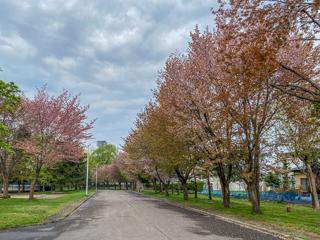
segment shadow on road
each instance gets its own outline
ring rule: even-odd
[[[194,222],[195,226],[193,227],[187,227],[186,230],[195,234],[203,236],[208,235],[218,235],[222,237],[230,238],[231,237],[240,239],[253,240],[259,239],[268,240],[279,240],[279,238],[247,228],[231,223],[218,219],[213,216],[209,216],[176,206],[170,204],[160,200],[154,199],[150,197],[137,194],[144,199],[142,201],[150,202],[151,201],[157,208],[172,211],[177,213],[190,220]]]

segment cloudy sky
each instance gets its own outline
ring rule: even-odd
[[[202,30],[208,25],[212,29],[213,23],[210,9],[218,4],[216,0],[99,0],[95,1],[57,0],[28,1],[24,0],[1,0],[0,17],[0,66],[3,70],[0,74],[1,79],[16,82],[27,96],[32,96],[36,88],[46,84],[51,94],[57,94],[64,89],[68,89],[74,94],[81,93],[81,103],[91,105],[88,114],[90,119],[98,119],[92,132],[95,140],[105,140],[120,146],[122,142],[122,138],[126,136],[132,125],[136,115],[152,95],[150,89],[154,88],[158,74],[170,52],[184,52],[189,40],[189,33],[197,23]]]

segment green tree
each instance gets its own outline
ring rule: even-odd
[[[45,168],[41,173],[40,178],[40,183],[44,186],[48,186],[56,188],[57,186],[62,192],[64,189],[64,187],[73,188],[77,189],[85,184],[86,161],[82,160],[79,162],[75,162],[65,161],[57,163],[54,167],[49,168]]]
[[[268,172],[266,176],[265,175],[264,180],[267,186],[270,187],[275,188],[279,188],[281,184],[281,180],[280,180],[279,176],[271,172]]]
[[[7,83],[1,80],[0,81],[0,173],[2,177],[3,183],[3,197],[5,198],[9,197],[8,188],[9,183],[9,179],[11,175],[14,168],[17,164],[22,158],[22,152],[14,148],[14,146],[17,141],[24,133],[19,116],[18,109],[19,107],[21,91],[19,90],[18,86],[11,82]]]
[[[91,153],[89,158],[90,160],[90,165],[92,166],[96,166],[106,164],[111,164],[114,159],[116,158],[118,150],[117,149],[115,145],[111,144],[104,144],[96,149]]]

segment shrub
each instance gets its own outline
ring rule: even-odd
[[[204,184],[204,183],[199,181],[198,183],[197,181],[197,188],[198,192],[201,192],[203,190]],[[192,181],[188,183],[188,189],[192,191],[195,191],[195,186],[194,181]]]

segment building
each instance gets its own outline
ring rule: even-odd
[[[309,192],[309,182],[307,177],[303,170],[304,169],[296,168],[292,170],[294,178],[295,184],[295,189],[300,192],[304,193]],[[316,177],[316,183],[319,188],[320,186],[320,178],[319,169],[314,169],[315,179]]]
[[[97,147],[100,147],[107,144],[107,142],[103,140],[99,140],[98,142],[97,140]]]

